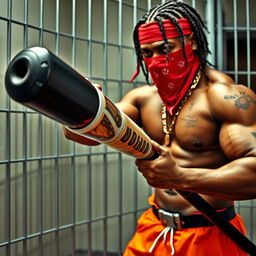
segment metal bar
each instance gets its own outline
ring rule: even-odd
[[[195,8],[196,8],[196,0],[192,0],[192,7]]]
[[[43,256],[43,250],[44,252],[43,243],[43,193],[43,162],[42,158],[43,154],[43,130],[42,132],[43,122],[42,117],[43,116],[39,115],[39,133],[38,140],[39,138],[38,145],[40,159],[39,160],[38,181],[38,217],[40,233],[39,240],[39,252],[38,252],[40,256]],[[44,40],[43,30],[44,26],[44,0],[40,0],[40,22],[39,26],[40,28],[39,39],[39,43],[42,47]]]
[[[151,9],[152,5],[151,0],[147,0],[147,10],[149,11]]]
[[[223,21],[222,4],[222,0],[217,0],[217,61],[218,69],[222,71],[223,71],[224,67],[224,65],[223,58],[224,54],[223,47],[224,49],[223,42],[224,42],[223,37]]]
[[[242,32],[248,29],[247,28],[246,26],[240,26],[236,25],[238,26],[224,26],[223,29],[224,31],[233,32],[235,28],[237,31],[242,31]],[[256,27],[250,26],[249,29],[250,32],[254,32],[256,31]]]
[[[108,222],[107,223],[108,217],[108,165],[107,148],[108,147],[104,146],[104,150],[103,161],[104,171],[103,169],[104,174],[103,203],[104,214],[103,225],[103,256],[107,256],[108,246],[108,224],[107,226]],[[104,0],[103,15],[103,43],[104,41],[103,50],[103,55],[104,71],[103,69],[104,83],[103,85],[105,89],[106,87],[106,95],[108,92],[108,87],[106,81],[107,81],[108,71],[108,48],[107,44],[108,38],[108,1]]]
[[[71,229],[72,233],[72,255],[76,255],[76,224],[75,226],[76,220],[76,165],[75,160],[76,150],[75,143],[73,143],[73,155],[71,158],[72,181],[72,215],[73,225]],[[72,66],[75,67],[76,63],[76,0],[72,0]]]
[[[211,33],[208,35],[207,36],[208,38],[209,48],[212,54],[208,56],[208,59],[210,63],[215,64],[215,16],[213,11],[215,7],[215,1],[206,1],[206,16],[205,14],[208,29]]]
[[[92,217],[92,166],[91,147],[89,147],[88,164],[88,173],[87,186],[88,194],[87,192],[88,200],[88,206],[87,204],[88,210],[88,223],[87,227],[88,231],[87,250],[87,254],[88,256],[92,256],[92,225],[91,221]],[[92,75],[92,0],[88,0],[88,15],[87,19],[88,29],[88,53],[87,51],[88,57],[88,75],[90,79]]]
[[[11,254],[10,244],[11,238],[11,163],[10,165],[11,154],[11,104],[9,96],[7,99],[7,107],[8,111],[6,115],[6,132],[7,130],[6,139],[6,158],[8,161],[6,165],[6,194],[5,199],[6,211],[5,209],[6,217],[6,223],[5,230],[7,243],[6,248],[6,256],[10,256]],[[12,0],[8,0],[7,11],[8,18],[7,27],[7,56],[6,54],[7,63],[10,61],[11,57],[12,31],[12,22],[11,24],[12,16]]]
[[[138,178],[137,171],[134,171],[134,184],[135,188],[134,193],[134,207],[135,211],[134,218],[133,223],[134,221],[134,231],[136,230],[138,214],[137,210],[138,208]],[[133,17],[133,27],[135,27],[137,23],[137,0],[134,0]],[[134,58],[136,61],[136,55],[134,51]]]
[[[25,22],[12,19],[12,24],[15,24],[24,26],[26,25]],[[224,31],[228,31],[232,32],[234,29],[234,27],[229,25],[230,26],[224,26],[223,29]],[[31,28],[36,30],[40,30],[40,27],[37,26],[32,24],[27,24],[28,28]],[[56,34],[56,31],[51,29],[45,28],[43,28],[43,31],[46,32],[53,34]],[[238,31],[242,31],[246,30],[246,26],[238,25],[237,28]],[[70,38],[73,36],[64,32],[59,32],[60,35]],[[84,37],[80,36],[76,36],[76,38],[82,41],[88,41],[88,39]],[[91,41],[99,44],[103,44],[103,42],[95,39],[91,39]],[[248,29],[252,32],[254,32],[256,31],[256,27],[254,26],[252,26]],[[0,20],[2,20],[8,22],[8,18],[0,16]],[[117,44],[110,42],[109,41],[108,45],[115,46],[117,46]],[[133,49],[134,48],[126,45],[124,45],[122,46],[131,49]],[[137,10],[140,10],[140,8],[137,8]],[[124,6],[126,5],[124,4],[123,4]],[[143,9],[142,9],[143,11],[145,10]]]
[[[60,3],[59,1],[61,0],[56,0],[56,11],[55,16],[56,14],[56,21],[55,19],[56,24],[56,28],[55,26],[56,31],[55,44],[55,49],[56,55],[59,55],[59,44],[60,38],[59,40],[60,36],[60,20],[59,13]]]
[[[88,161],[88,171],[87,184],[87,188],[88,194],[87,192],[88,200],[88,209],[87,207],[88,215],[88,223],[87,227],[88,231],[87,250],[88,256],[92,256],[92,157],[89,155],[87,159]]]
[[[246,0],[246,32],[247,50],[247,85],[250,89],[251,87],[251,52],[251,48],[250,37],[251,39],[250,30],[250,1],[248,0]],[[251,225],[250,234],[251,239],[253,239],[253,219],[253,202],[251,199],[250,204],[250,221]]]
[[[59,228],[60,230],[59,215],[60,214],[59,209],[60,204],[59,201],[59,169],[59,160],[60,159],[56,158],[55,163],[55,199],[56,203],[55,210],[56,226],[55,233],[55,245],[56,243],[55,252],[56,256],[58,256],[60,255],[59,238]],[[59,151],[60,150],[57,150],[57,155]],[[58,143],[58,138],[57,141]],[[59,146],[58,147],[59,149]]]
[[[50,156],[46,156],[41,158],[36,157],[34,158],[20,159],[16,159],[8,161],[9,160],[1,161],[0,160],[0,164],[14,163],[18,163],[26,161],[31,161],[48,160],[55,160],[69,158],[73,156],[74,155],[69,154],[69,155]],[[101,152],[92,152],[90,153],[82,153],[77,156],[83,157],[82,156],[86,157],[89,156],[103,155],[102,154]],[[112,151],[111,151],[107,153],[110,154],[118,154],[118,152]]]
[[[104,211],[103,216],[103,255],[106,256],[108,255],[107,250],[108,252],[108,232],[107,228],[108,212],[108,175],[107,177],[108,169],[108,161],[107,152],[104,153],[103,158],[103,169],[104,175],[103,200],[103,207]],[[106,148],[105,146],[105,151],[106,151]]]
[[[27,207],[28,209],[27,196],[28,198],[27,189],[27,161],[24,161],[23,164],[23,235],[25,238],[23,241],[23,255],[26,256],[27,254],[27,239],[26,241],[27,233],[27,228],[28,224],[27,217],[28,212]],[[24,146],[24,152],[25,156],[24,156],[26,159],[27,151],[27,117],[26,113],[24,113],[23,118],[23,128]]]
[[[76,0],[72,0],[72,66],[75,67],[76,55]]]
[[[251,53],[250,35],[250,1],[248,0],[246,0],[246,29],[247,47],[247,85],[250,89],[251,87],[251,56],[250,51]]]
[[[123,60],[122,55],[122,27],[123,23],[122,18],[122,0],[119,0],[118,3],[118,46],[118,54],[119,70],[118,68],[119,76],[119,80],[118,84],[120,89],[119,92],[120,98],[122,95],[122,85],[121,81],[123,76],[122,75],[123,68],[122,63]],[[122,187],[123,177],[122,155],[120,153],[119,156],[119,168],[120,166],[119,179],[119,216],[118,220],[119,226],[118,230],[119,234],[119,239],[118,243],[119,243],[118,249],[119,247],[118,254],[121,255],[122,251],[123,234],[122,221],[123,220],[122,216],[123,206],[122,208],[123,203],[122,199],[123,195],[123,191]]]
[[[59,192],[60,190],[59,177],[59,161],[60,157],[59,138],[59,130],[57,126],[57,124],[55,124],[56,143],[57,147],[56,148],[56,157],[54,163],[54,169],[55,175],[54,179],[55,183],[55,203],[56,201],[55,210],[56,225],[55,236],[55,245],[56,243],[55,252],[56,256],[59,256],[60,254],[60,243],[59,236],[60,222],[59,218],[60,214],[59,208],[60,210],[60,204],[59,200],[60,196]]]
[[[55,124],[56,138],[56,146],[57,144],[56,153],[56,157],[54,162],[55,170],[55,199],[56,203],[55,208],[56,228],[55,233],[55,243],[56,245],[55,250],[56,256],[60,256],[60,231],[59,233],[60,225],[60,219],[59,221],[60,213],[59,209],[60,207],[60,195],[59,190],[60,192],[59,175],[59,161],[60,157],[59,140],[59,131],[58,126],[59,125]],[[60,41],[60,16],[59,12],[60,8],[60,0],[56,0],[55,2],[56,8],[55,17],[56,15],[55,22],[55,29],[56,33],[55,40],[55,49],[56,55],[59,55]]]
[[[137,0],[133,0],[133,26],[135,29],[135,25],[136,27],[138,21],[137,19],[138,11]],[[137,64],[137,56],[135,50],[134,52],[134,48],[133,49],[133,53],[134,65],[136,68]],[[139,79],[134,79],[136,80],[133,83],[133,87],[136,87],[138,83],[138,81],[137,80]],[[125,81],[128,82],[130,83],[130,81]]]
[[[72,234],[72,255],[75,255],[76,253],[76,168],[75,157],[72,157],[71,160],[72,179],[72,226],[71,230]]]
[[[122,234],[123,232],[122,223],[123,209],[122,203],[123,192],[123,188],[122,184],[123,180],[123,168],[122,155],[119,151],[118,159],[119,177],[119,189],[118,187],[119,195],[119,207],[118,224],[118,234],[119,232],[118,241],[118,255],[121,256],[122,254],[122,248],[123,238]]]
[[[24,31],[24,48],[26,48],[28,44],[28,0],[24,0],[24,24],[25,22]]]
[[[43,21],[44,17],[44,0],[40,0],[40,26],[39,24],[40,29],[39,38],[39,43],[41,47],[43,44],[43,40],[44,36],[43,31],[44,33],[44,19]]]
[[[238,39],[237,22],[237,16],[238,18],[237,11],[237,0],[233,0],[233,14],[234,20],[233,18],[234,24],[234,67],[235,77],[235,81],[238,82]]]
[[[26,161],[27,157],[28,141],[27,130],[28,132],[27,121],[27,112],[26,110],[23,114],[23,128],[24,146],[24,150],[23,148],[24,153],[24,157],[25,161],[23,163],[23,234],[25,238],[23,241],[23,255],[25,256],[28,254],[27,241],[28,230],[27,229],[28,225],[28,221],[27,217],[28,213],[28,200],[27,185],[28,187],[27,180],[27,164],[28,162]],[[26,24],[24,28],[24,47],[25,49],[28,45],[28,26],[27,28],[28,20],[28,0],[24,0],[24,20]]]
[[[43,256],[43,164],[42,159],[39,159],[39,164],[37,181],[38,185],[37,190],[37,211],[38,223],[38,227],[40,231],[39,240],[39,246],[38,250],[39,250],[38,254],[41,256]],[[42,117],[40,114],[39,119],[39,129],[38,133],[39,133],[38,139],[38,143],[39,155],[42,156],[42,143],[43,139],[42,128],[43,121],[42,123]]]

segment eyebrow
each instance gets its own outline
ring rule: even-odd
[[[162,43],[153,47],[153,49],[158,49],[164,47],[165,47],[165,42]],[[172,42],[168,42],[168,46],[171,46],[175,44]],[[147,48],[141,48],[141,50],[146,50],[149,48],[145,47]]]
[[[160,48],[165,47],[165,43],[164,42],[160,44],[152,48],[156,49]],[[169,45],[169,44],[168,43],[168,45]]]

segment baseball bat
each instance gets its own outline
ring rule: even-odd
[[[150,139],[140,128],[107,97],[86,78],[80,74],[47,49],[42,47],[32,47],[24,50],[17,54],[8,66],[5,76],[5,81],[6,89],[10,97],[16,101],[64,125],[69,129],[76,133],[104,144],[129,155],[139,159],[146,158],[151,158],[155,153],[151,146]]]

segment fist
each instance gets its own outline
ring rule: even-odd
[[[168,148],[164,147],[153,141],[152,140],[152,145],[154,149],[159,155],[159,157],[153,160],[136,160],[135,164],[136,164],[138,169],[146,179],[149,185],[157,188],[166,189],[175,188],[179,181],[179,176],[180,176],[178,167],[174,161],[170,153]]]

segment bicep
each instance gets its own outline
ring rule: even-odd
[[[232,160],[235,159],[248,156],[256,156],[256,124],[246,125],[236,123],[232,124],[227,123],[222,125],[220,132],[220,144],[223,151],[227,157],[227,158]]]
[[[220,138],[219,138],[221,147],[226,156],[230,159],[237,159],[246,156],[256,156],[255,152],[256,146],[256,98],[254,92],[245,86],[239,85],[221,84],[221,83],[211,87],[208,94],[212,112],[214,117],[221,123]]]

